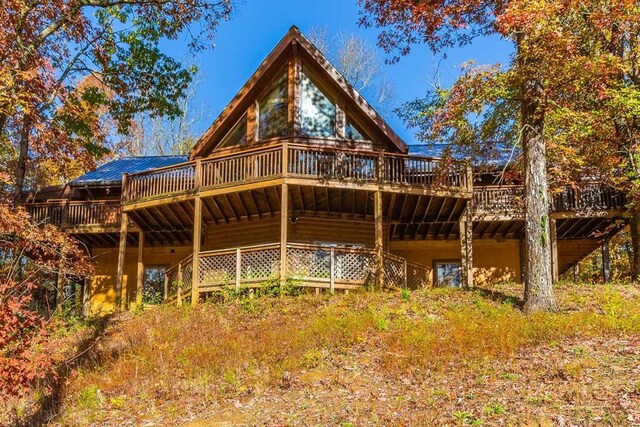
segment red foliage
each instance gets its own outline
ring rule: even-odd
[[[39,314],[30,307],[31,299],[31,292],[35,287],[34,283],[27,282],[18,284],[11,280],[5,279],[0,282],[0,397],[23,396],[37,381],[56,376],[51,356],[51,348],[46,347],[48,335],[45,320]]]
[[[43,380],[55,377],[53,354],[56,350],[50,342],[49,331],[51,322],[38,312],[33,301],[33,292],[44,276],[62,270],[66,273],[81,276],[90,275],[92,271],[91,265],[83,250],[74,239],[52,226],[37,227],[22,210],[15,211],[5,202],[0,202],[0,298],[0,397],[22,396],[34,385]]]

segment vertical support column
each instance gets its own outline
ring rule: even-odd
[[[606,238],[603,242],[601,247],[602,259],[602,267],[603,279],[605,283],[611,282],[612,278],[610,263],[609,238]]]
[[[408,287],[408,270],[407,259],[405,258],[403,262],[403,286],[406,290]]]
[[[241,252],[240,248],[236,248],[236,272],[235,285],[235,289],[237,292],[240,288],[241,282]]]
[[[178,283],[177,290],[176,303],[178,307],[182,307],[182,292],[183,278],[182,263],[178,263],[178,278],[177,276]]]
[[[163,294],[163,302],[166,302],[168,297],[169,283],[169,276],[165,273],[164,277]]]
[[[580,269],[579,262],[573,266],[573,281],[574,283],[578,283],[580,280]]]
[[[137,269],[136,286],[136,303],[139,307],[143,301],[143,294],[144,272],[143,256],[144,250],[144,243],[145,235],[143,231],[141,231],[137,234],[139,235],[138,244]]]
[[[335,248],[331,246],[330,251],[330,292],[333,293],[335,289]]]
[[[288,184],[284,183],[281,189],[282,194],[281,197],[281,222],[280,226],[281,230],[280,237],[280,286],[282,287],[286,284],[287,262],[287,248],[288,226]]]
[[[202,201],[199,195],[196,195],[194,202],[194,214],[193,237],[192,268],[192,305],[198,304],[200,295],[199,288],[200,277],[199,270],[199,255],[201,247],[202,231]]]
[[[559,278],[558,253],[557,240],[556,218],[550,218],[550,236],[552,264],[552,281],[557,282]]]
[[[473,288],[473,259],[472,236],[472,211],[471,200],[469,200],[459,224],[460,229],[459,229],[461,249],[461,268],[462,284],[463,288],[468,289]]]
[[[123,289],[124,279],[124,268],[126,248],[128,224],[128,215],[126,212],[122,212],[121,217],[120,234],[118,258],[117,273],[116,296],[116,310],[120,310],[124,309],[125,303],[123,296],[124,291]]]
[[[374,218],[375,240],[375,285],[377,289],[382,289],[384,285],[384,246],[383,223],[383,217],[382,194],[381,190],[374,193]]]
[[[519,251],[520,273],[520,281],[521,283],[525,283],[526,279],[526,258],[525,260],[526,252],[526,243],[525,239],[520,239],[519,242]]]

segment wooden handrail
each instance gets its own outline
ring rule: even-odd
[[[240,152],[191,161],[128,175],[122,192],[124,203],[184,192],[197,192],[199,188],[196,181],[201,177],[203,189],[226,186],[241,182],[249,182],[291,175],[321,179],[342,179],[428,187],[469,189],[466,165],[464,161],[445,161],[439,158],[335,147],[316,147],[304,144],[278,141],[276,145],[270,144]]]
[[[62,227],[72,226],[76,227],[94,225],[92,226],[116,225],[120,223],[121,205],[121,201],[103,200],[101,201],[63,201],[32,203],[25,204],[24,206],[27,211],[36,222],[45,222]]]

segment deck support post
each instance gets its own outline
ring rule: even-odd
[[[202,231],[202,201],[199,195],[196,195],[194,201],[194,214],[193,237],[192,269],[192,296],[191,300],[193,305],[198,305],[200,293],[199,290],[200,279],[199,266],[199,255],[201,247]]]
[[[115,310],[123,310],[125,307],[125,302],[123,297],[124,291],[123,287],[124,283],[124,267],[126,250],[127,240],[128,219],[128,215],[126,212],[122,212],[121,216],[120,233],[117,272],[116,295],[116,299]]]
[[[182,305],[182,292],[183,278],[182,263],[178,263],[178,272],[177,277],[178,283],[176,293],[177,291],[176,300],[176,305],[179,307],[183,306]]]
[[[330,292],[334,294],[335,286],[335,248],[331,246],[330,251]]]
[[[556,218],[550,218],[550,235],[551,251],[552,277],[552,281],[556,283],[559,279],[558,251],[557,242],[557,235]]]
[[[143,231],[139,231],[138,235],[139,237],[138,242],[137,267],[136,290],[136,302],[137,306],[141,305],[143,301],[144,268],[143,258],[144,248],[144,241],[145,235]]]
[[[374,211],[375,245],[375,285],[378,290],[382,289],[384,285],[384,246],[383,223],[383,217],[382,194],[381,190],[374,193]]]
[[[603,279],[604,283],[610,283],[612,279],[610,261],[609,242],[608,238],[603,241],[601,248],[602,258],[602,267]]]
[[[520,273],[520,281],[521,283],[525,283],[526,279],[526,258],[525,260],[526,252],[526,243],[525,239],[520,239],[519,242],[519,251]]]
[[[471,204],[471,200],[469,200],[460,220],[459,227],[459,233],[461,248],[461,270],[462,288],[469,289],[473,287],[473,259],[472,236],[472,218],[471,214],[472,210]]]
[[[288,198],[289,200],[288,191],[288,184],[284,183],[281,188],[281,197],[280,236],[280,286],[282,287],[286,284],[287,262],[287,248],[288,226]]]
[[[163,302],[167,303],[166,302],[168,297],[169,283],[169,277],[165,272],[164,276],[163,295]]]
[[[241,249],[237,247],[236,252],[236,270],[235,285],[235,289],[237,292],[240,288],[241,282]]]
[[[580,269],[579,262],[573,266],[573,281],[574,283],[578,283],[580,279]]]

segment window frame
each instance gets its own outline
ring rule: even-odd
[[[148,264],[150,265],[144,264],[143,266],[142,291],[142,298],[143,304],[148,305],[156,305],[156,303],[148,302],[144,301],[145,287],[147,280],[147,269],[164,269],[164,275],[166,275],[166,271],[170,268],[168,264],[164,264]],[[163,284],[161,296],[164,297],[164,282]],[[161,304],[164,302],[162,297],[162,299],[159,304]]]
[[[434,259],[432,265],[433,263],[433,286],[436,287],[462,288],[462,259]],[[460,283],[457,285],[446,284],[439,283],[440,278],[438,276],[438,265],[455,265],[459,268],[460,274]]]

